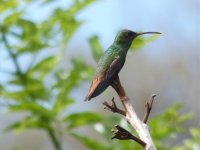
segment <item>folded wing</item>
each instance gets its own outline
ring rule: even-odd
[[[97,96],[103,92],[113,81],[117,76],[119,72],[123,66],[124,65],[120,62],[119,57],[115,57],[115,58],[112,62],[110,66],[106,72],[98,75],[97,74],[93,81],[90,87],[90,89],[85,99],[86,102],[88,99],[88,101],[92,98]]]

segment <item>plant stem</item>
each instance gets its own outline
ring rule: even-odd
[[[55,149],[56,150],[63,150],[61,148],[61,144],[57,138],[56,137],[55,133],[52,128],[49,128],[47,131],[49,135],[49,137],[50,137]]]
[[[17,74],[19,74],[21,78],[23,78],[23,74],[21,70],[15,55],[12,51],[10,46],[6,38],[5,34],[3,34],[2,37],[2,39],[8,51],[9,55],[10,55],[17,70]]]

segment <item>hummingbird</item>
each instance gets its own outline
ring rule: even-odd
[[[162,34],[158,32],[141,32],[139,33],[126,29],[119,31],[119,33],[117,34],[113,43],[103,54],[98,62],[94,79],[93,80],[88,93],[84,101],[88,101],[104,92],[118,77],[118,75],[120,71],[124,65],[126,58],[127,52],[131,45],[133,40],[138,36],[145,34]]]

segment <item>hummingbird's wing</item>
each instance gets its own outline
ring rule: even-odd
[[[109,80],[113,79],[116,75],[118,75],[119,72],[123,66],[123,63],[119,60],[119,56],[115,57],[115,58],[112,62],[109,68],[106,72],[105,76],[105,80]]]
[[[89,100],[88,101],[92,98],[96,96],[93,96],[95,92],[96,90],[97,92],[97,88],[103,80],[103,75],[99,75],[97,76],[93,79],[93,80],[88,93],[85,99],[85,101]]]
[[[119,61],[119,57],[115,57],[107,71],[105,73],[96,75],[96,76],[93,81],[90,87],[90,89],[85,99],[85,101],[89,100],[94,97],[98,96],[100,94],[109,86],[113,79],[114,79],[115,75],[118,75],[119,72],[123,66],[123,64]]]

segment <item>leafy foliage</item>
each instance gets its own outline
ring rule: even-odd
[[[72,136],[77,139],[89,149],[92,150],[96,149],[94,150],[111,150],[111,149],[110,147],[105,145],[105,144],[98,142],[96,142],[98,141],[91,138],[84,136],[83,136],[73,133]]]
[[[65,121],[69,123],[68,127],[67,128],[67,129],[71,129],[85,125],[87,125],[92,124],[97,122],[101,122],[103,121],[103,117],[101,115],[89,112],[82,112],[80,113],[75,113],[70,115],[65,118]]]
[[[90,112],[71,114],[66,114],[66,109],[76,101],[69,95],[79,84],[91,77],[94,69],[85,62],[85,61],[79,58],[74,58],[71,62],[72,66],[69,70],[59,69],[58,66],[62,58],[63,51],[66,47],[70,39],[78,28],[79,28],[83,21],[76,19],[77,13],[96,0],[77,0],[72,3],[70,8],[54,8],[53,13],[40,22],[36,22],[26,17],[26,7],[22,7],[18,1],[12,0],[5,2],[1,2],[0,9],[1,13],[4,17],[0,25],[0,42],[4,47],[4,51],[9,54],[9,60],[13,65],[11,72],[12,77],[8,78],[6,83],[1,85],[1,90],[0,94],[7,105],[7,109],[11,112],[27,112],[27,115],[21,120],[12,124],[5,129],[5,131],[15,130],[20,131],[33,128],[46,131],[54,145],[55,149],[61,150],[61,135],[57,134],[58,130],[66,131],[66,128],[70,129],[92,123],[99,122],[102,118],[100,115]],[[31,5],[35,3],[35,1],[24,1],[25,6]],[[55,53],[50,51],[50,49],[55,47],[59,47],[60,50]],[[46,1],[46,5],[47,5],[56,1]],[[42,53],[48,53],[48,56],[44,57]],[[30,57],[29,61],[25,60],[28,55]],[[26,68],[21,61],[25,62]],[[42,4],[37,6],[41,8]],[[50,77],[52,81],[48,81]],[[57,128],[61,126],[64,128]]]
[[[173,150],[193,149],[192,147],[196,146],[197,148],[199,145],[199,138],[198,138],[200,131],[199,129],[195,129],[191,130],[193,137],[196,140],[185,140],[183,146],[171,145],[172,140],[176,140],[178,136],[181,136],[181,134],[184,130],[183,131],[182,123],[192,118],[192,114],[183,114],[183,116],[180,112],[181,104],[177,104],[172,107],[168,109],[164,112],[158,116],[151,119],[150,122],[149,126],[151,131],[151,134],[153,138],[157,148],[161,150],[175,149]],[[111,140],[112,135],[110,130],[112,129],[115,124],[118,124],[125,127],[127,129],[133,133],[136,134],[127,123],[124,119],[121,119],[115,116],[110,116],[107,118],[105,118],[104,122],[98,123],[94,125],[94,129],[100,134],[102,135],[105,140],[106,144],[103,145],[107,147],[105,148],[111,150],[132,149],[142,149],[142,147],[135,142],[133,141],[129,141]],[[76,134],[75,138],[76,138],[84,145],[90,149],[100,149],[103,147],[97,147],[97,145],[102,145],[102,143],[98,141],[94,141],[93,138],[86,137],[79,135]],[[109,123],[112,122],[112,124]]]
[[[174,150],[199,150],[200,148],[200,127],[196,128],[190,129],[190,133],[192,137],[191,139],[187,139],[183,141],[183,145],[180,146],[180,145],[174,148]]]
[[[104,51],[100,43],[99,38],[98,36],[93,36],[89,38],[89,42],[92,49],[93,58],[97,61],[101,58],[99,57],[102,56]]]
[[[158,149],[165,150],[172,148],[171,145],[168,147],[166,142],[170,143],[171,140],[171,142],[177,139],[179,133],[183,132],[183,128],[181,125],[183,122],[192,118],[192,114],[189,114],[181,115],[180,111],[181,105],[179,104],[177,104],[170,108],[164,113],[155,118],[150,121],[150,126],[152,126],[151,132],[156,145],[157,145]],[[156,129],[160,128],[159,129],[159,130]]]

